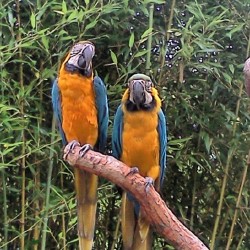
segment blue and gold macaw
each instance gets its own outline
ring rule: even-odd
[[[52,93],[52,99],[54,112],[57,119],[64,146],[68,143],[67,148],[68,151],[72,150],[76,145],[83,145],[81,151],[83,153],[89,149],[89,145],[99,152],[104,152],[107,138],[108,118],[108,109],[106,89],[101,79],[97,76],[93,77],[92,59],[95,53],[95,47],[90,41],[82,41],[75,44],[70,50],[60,68],[58,77],[53,84]],[[98,180],[97,176],[75,168],[74,171],[78,218],[79,250],[87,250],[92,249],[94,233],[97,199],[97,192]]]
[[[154,87],[150,77],[143,74],[134,74],[128,81],[128,88],[125,92],[122,99],[121,104],[118,108],[115,116],[112,140],[112,146],[113,156],[120,160],[130,167],[137,167],[139,171],[140,175],[144,176],[146,180],[147,186],[153,184],[158,192],[163,182],[166,161],[167,133],[165,117],[161,109],[161,102],[157,91]],[[124,249],[143,250],[152,248],[152,233],[149,225],[140,210],[138,203],[130,193],[123,192],[121,212],[122,216],[122,233]]]

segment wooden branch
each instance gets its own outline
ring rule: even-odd
[[[129,167],[114,158],[114,157],[101,154],[90,150],[81,158],[79,155],[79,151],[80,147],[76,146],[72,152],[67,155],[64,153],[64,159],[71,165],[102,177],[108,180],[133,194],[140,204],[143,212],[155,231],[165,238],[165,239],[177,249],[186,250],[203,250],[208,249],[194,234],[185,227],[167,207],[165,203],[161,198],[159,194],[155,191],[154,187],[150,187],[146,193],[145,188],[145,179],[138,174],[131,174]]]

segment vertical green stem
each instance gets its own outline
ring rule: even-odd
[[[194,180],[192,192],[192,203],[191,212],[190,225],[190,229],[193,230],[194,221],[195,209],[196,192],[197,184],[197,166],[195,166],[194,169],[194,174],[193,172],[194,178]]]
[[[174,10],[176,4],[176,0],[173,0],[171,5],[170,14],[167,27],[166,34],[166,41],[168,41],[170,37],[170,33],[171,27],[173,22]],[[165,62],[165,57],[167,50],[167,46],[166,48],[162,50],[164,51],[163,53],[161,61],[161,69],[159,79],[158,81],[160,84],[163,76],[163,72],[164,73],[162,69],[163,69]]]
[[[226,248],[226,250],[229,250],[232,240],[234,227],[237,221],[238,214],[238,210],[240,205],[241,199],[242,194],[244,185],[246,180],[248,168],[250,164],[250,152],[249,150],[248,160],[246,164],[242,175],[241,184],[238,195],[236,205],[232,222],[229,235],[228,238]],[[250,56],[249,55],[250,45],[250,33],[249,36],[246,57]],[[243,83],[242,81],[240,88],[240,92],[239,96],[241,96],[243,89]]]
[[[42,237],[41,250],[45,250],[46,248],[46,239],[47,231],[48,217],[50,198],[51,182],[53,166],[54,161],[53,160],[54,152],[53,147],[54,149],[55,132],[55,125],[56,121],[55,120],[55,116],[53,116],[52,125],[51,147],[51,149],[49,155],[49,165],[48,169],[47,178],[46,192],[45,196],[46,196],[44,212],[43,225],[42,233]]]
[[[242,242],[244,238],[246,235],[246,233],[248,229],[248,225],[246,225],[243,230],[243,234],[242,234],[237,246],[236,250],[242,250]]]
[[[152,40],[153,24],[153,19],[154,5],[155,4],[151,3],[149,9],[149,27],[147,28],[151,29],[151,31],[148,37],[147,44],[147,49],[146,66],[146,74],[150,75],[151,61],[151,56]]]
[[[115,230],[113,237],[113,242],[111,248],[111,250],[114,250],[115,249],[115,245],[117,242],[119,231],[121,220],[119,219],[118,218]],[[121,212],[120,210],[119,218],[121,218]]]
[[[3,246],[4,244],[3,250],[7,250],[8,234],[8,226],[7,209],[7,195],[6,184],[5,173],[5,169],[2,169],[1,174],[2,172],[2,179],[3,195],[3,215],[4,219],[3,217],[4,222],[3,220],[4,226],[4,242]]]
[[[36,170],[34,176],[34,184],[35,188],[34,189],[34,193],[40,193],[41,189],[41,183],[40,178],[41,176],[40,171],[40,167],[38,166],[36,166]],[[34,219],[35,221],[39,219],[41,209],[40,207],[39,198],[36,198],[34,202]],[[40,234],[41,222],[37,223],[36,224],[33,231],[33,238],[36,243],[39,239]],[[39,110],[39,116],[37,120],[37,125],[38,129],[40,128],[42,121],[43,116],[42,111],[43,110]],[[42,104],[43,102],[43,84],[40,84],[39,91],[39,99]],[[38,133],[37,132],[36,137],[37,146],[39,149],[40,144],[40,140],[39,138],[40,134]],[[34,244],[33,250],[38,250],[38,244]],[[35,155],[35,163],[38,159],[37,158],[37,155]],[[43,69],[41,66],[40,71],[44,70]]]
[[[66,250],[66,233],[65,218],[64,210],[63,208],[62,215],[62,237],[63,241],[62,245],[63,243],[62,249],[65,250]],[[60,179],[61,183],[61,190],[64,190],[63,174],[63,165],[61,164],[60,163],[61,173]]]
[[[231,226],[230,231],[228,238],[227,244],[225,250],[229,250],[232,240],[233,233],[234,227],[237,221],[238,214],[238,210],[240,205],[241,199],[242,194],[244,185],[246,180],[248,168],[249,165],[247,163],[244,169],[241,184],[239,192],[237,199],[236,206],[234,213],[234,214]]]
[[[5,174],[5,170],[4,167],[1,171],[2,179],[3,199],[3,217],[4,231],[4,235],[3,246],[4,244],[3,250],[7,250],[8,234],[8,230],[7,205],[7,192]],[[0,5],[0,9],[3,10],[4,8],[4,7],[1,0]],[[0,55],[0,62],[3,62],[3,56],[1,52]],[[2,71],[3,65],[4,64],[0,63],[0,71]],[[2,35],[2,26],[0,23],[0,32]],[[2,46],[2,40],[0,37],[0,46]],[[3,77],[1,73],[1,84],[3,81]],[[2,155],[2,162],[4,165],[4,159]],[[4,96],[3,87],[2,89],[2,96]]]
[[[25,237],[24,233],[25,229],[25,203],[26,197],[25,190],[26,184],[25,180],[26,176],[25,170],[26,166],[26,162],[25,151],[26,153],[25,147],[26,141],[25,132],[23,129],[21,133],[22,143],[23,141],[21,156],[22,154],[21,167],[21,175],[22,179],[21,190],[21,217],[20,221],[21,227],[20,244],[21,250],[24,250],[25,246]],[[19,64],[19,78],[21,95],[20,104],[19,102],[21,117],[22,115],[22,119],[24,119],[24,86],[23,69],[23,65],[21,61]],[[19,25],[20,28],[21,26],[20,11],[20,1],[16,0],[17,12],[17,21]],[[22,47],[20,45],[18,50],[19,60],[22,61],[23,57]],[[21,39],[22,39],[20,30],[18,30],[17,35],[17,40],[18,46],[21,41]]]
[[[210,249],[213,250],[215,246],[216,237],[219,224],[220,220],[221,212],[224,198],[226,187],[228,177],[229,169],[231,164],[231,160],[234,154],[235,150],[229,151],[231,150],[229,150],[227,158],[226,165],[224,170],[224,174],[221,191],[220,195],[219,204],[217,210],[215,222],[212,234],[212,236],[210,245]],[[238,99],[236,106],[235,115],[235,117],[238,117],[240,105],[241,96],[243,91],[243,82],[240,87]],[[233,126],[232,134],[233,138],[235,135],[237,126],[237,122],[235,120]]]

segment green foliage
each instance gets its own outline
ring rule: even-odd
[[[52,249],[77,248],[76,206],[75,201],[72,169],[60,160],[62,155],[60,137],[54,130],[52,122],[51,87],[62,58],[71,45],[76,41],[89,39],[96,44],[96,53],[94,63],[96,72],[107,83],[110,110],[109,149],[110,145],[113,116],[122,96],[128,77],[137,72],[146,73],[147,43],[148,39],[152,34],[151,67],[151,75],[162,97],[164,110],[168,118],[169,136],[168,161],[163,196],[172,211],[207,244],[210,243],[218,213],[217,209],[221,198],[224,173],[228,169],[226,184],[215,240],[215,249],[225,249],[234,213],[238,210],[238,216],[233,233],[231,249],[250,249],[249,232],[249,178],[245,181],[239,207],[235,208],[249,149],[249,102],[244,91],[242,70],[244,61],[249,54],[249,0],[233,1],[224,0],[219,2],[209,1],[175,1],[173,20],[169,19],[172,1],[123,1],[119,0],[69,1],[15,1],[5,0],[0,2],[0,77],[1,81],[0,122],[0,145],[1,159],[0,202],[2,209],[0,220],[4,224],[0,229],[0,249],[20,249],[20,236],[24,240],[26,249],[40,249],[44,216],[48,211],[48,221],[46,245]],[[120,195],[116,187],[104,180],[100,180],[95,249],[121,249],[122,243],[119,228],[119,217]],[[49,206],[45,205],[45,193],[49,166],[53,166],[51,180]],[[172,249],[164,240],[156,235],[155,245],[154,249]],[[149,28],[149,3],[154,3],[154,22],[153,29]],[[21,215],[24,211],[24,230],[22,234]],[[24,204],[20,201],[25,190]]]

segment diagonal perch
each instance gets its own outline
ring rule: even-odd
[[[127,166],[113,157],[112,156],[104,155],[94,151],[90,150],[81,158],[79,155],[80,146],[76,146],[72,152],[68,153],[66,161],[67,160],[69,164],[77,168],[84,170],[102,177],[121,187],[125,190],[130,192],[137,199],[141,206],[141,208],[145,214],[153,228],[158,233],[177,249],[186,250],[208,250],[208,248],[201,242],[197,236],[196,236],[183,225],[167,207],[165,203],[160,196],[155,190],[153,186],[150,187],[146,194],[145,189],[146,182],[145,179],[137,173],[131,175],[128,173],[132,170]]]

